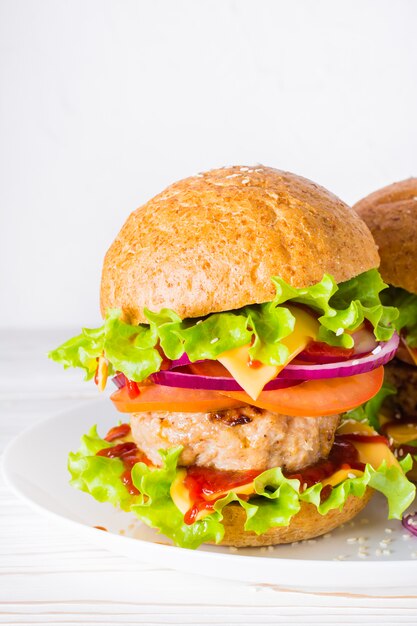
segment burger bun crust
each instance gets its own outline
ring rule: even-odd
[[[221,545],[239,547],[256,547],[292,543],[317,537],[333,530],[342,524],[351,520],[366,506],[373,494],[373,490],[368,488],[361,498],[350,495],[347,500],[342,510],[332,509],[325,515],[321,515],[313,504],[302,502],[300,511],[292,518],[289,526],[271,528],[260,536],[253,532],[244,530],[244,524],[246,520],[246,515],[243,508],[236,504],[230,504],[223,509],[225,532]]]
[[[101,294],[102,315],[110,308],[122,309],[124,320],[134,324],[147,321],[143,312],[144,306],[156,312],[165,307],[175,310],[182,319],[203,316],[210,313],[236,309],[246,305],[270,301],[276,293],[270,277],[279,276],[294,287],[305,287],[320,281],[325,273],[331,274],[337,282],[342,282],[379,265],[377,249],[368,228],[354,211],[327,190],[308,180],[294,174],[262,166],[245,167],[235,166],[210,171],[176,182],[130,215],[105,257],[102,275]]]

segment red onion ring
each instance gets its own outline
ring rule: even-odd
[[[365,373],[383,365],[393,358],[398,347],[399,343],[399,336],[396,332],[388,342],[379,343],[372,353],[363,356],[357,355],[349,360],[311,365],[298,365],[290,364],[286,366],[275,380],[282,379],[287,379],[299,381],[304,380],[342,377]],[[178,361],[172,361],[171,370],[180,366],[189,365],[191,362],[185,352]],[[270,381],[269,385],[274,381]]]
[[[122,372],[118,372],[112,379],[112,381],[118,389],[120,389],[126,385],[127,380],[125,376]]]
[[[403,527],[407,530],[413,535],[417,537],[417,512],[414,513],[405,515],[402,519],[402,523]]]
[[[385,364],[393,358],[398,347],[399,341],[399,336],[396,332],[388,342],[378,344],[372,353],[363,357],[355,356],[352,360],[316,365],[287,365],[281,372],[279,377],[287,379],[308,380],[315,379],[336,378],[355,375],[371,371]]]
[[[155,384],[166,386],[195,389],[200,389],[218,391],[242,391],[243,389],[233,377],[220,377],[206,376],[170,370],[163,370],[153,374],[150,377]],[[287,380],[277,377],[265,385],[264,390],[273,390],[285,388],[298,384],[304,381],[291,379]]]

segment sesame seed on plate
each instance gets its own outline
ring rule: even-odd
[[[379,544],[381,547],[385,547],[390,543],[393,541],[389,538],[385,538],[379,542]]]
[[[393,532],[391,528],[385,528],[385,533],[389,534]]]

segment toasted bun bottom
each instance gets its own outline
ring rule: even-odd
[[[246,515],[243,508],[237,504],[231,504],[223,509],[225,532],[221,545],[239,547],[251,547],[284,544],[313,538],[324,534],[351,520],[366,506],[373,494],[373,490],[368,487],[363,497],[349,496],[342,510],[334,509],[323,515],[318,512],[315,506],[309,503],[301,503],[301,509],[292,519],[289,526],[272,528],[260,536],[253,532],[244,530],[244,524],[246,520]]]

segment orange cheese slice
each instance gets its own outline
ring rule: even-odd
[[[394,466],[399,467],[399,462],[385,443],[381,442],[372,442],[368,443],[359,441],[351,441],[358,453],[359,461],[363,463],[369,463],[373,468],[377,470],[385,459],[387,467]],[[370,436],[379,434],[373,428],[366,424],[350,420],[341,424],[337,430],[337,434],[360,434]]]
[[[338,485],[348,478],[358,477],[363,475],[362,471],[354,469],[342,469],[338,470],[328,478],[321,481],[323,486],[329,485],[333,487]]]
[[[319,328],[319,324],[317,319],[302,309],[291,306],[287,306],[295,318],[295,325],[292,333],[280,341],[288,350],[288,356],[285,362],[279,366],[271,366],[260,363],[255,367],[251,366],[251,360],[249,354],[250,345],[244,346],[227,351],[218,356],[217,359],[229,372],[247,394],[255,401],[267,383],[276,377],[282,369],[301,352],[312,340],[316,340]]]
[[[386,426],[386,433],[388,437],[393,439],[394,443],[399,445],[408,443],[417,439],[417,423],[395,423],[395,422]]]

